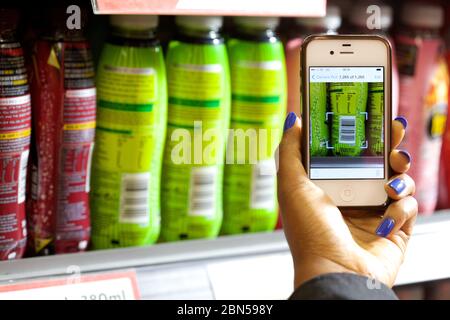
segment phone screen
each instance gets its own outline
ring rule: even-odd
[[[312,180],[334,180],[349,179],[353,180],[366,179],[385,179],[384,124],[384,67],[310,67],[309,99],[310,133],[309,139],[310,161],[309,175]]]

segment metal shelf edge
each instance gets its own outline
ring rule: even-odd
[[[0,282],[24,280],[42,277],[50,277],[68,275],[71,266],[77,266],[82,273],[165,265],[175,265],[190,262],[204,263],[221,260],[245,258],[252,256],[262,256],[277,253],[288,253],[288,247],[282,231],[275,232],[222,237],[210,240],[197,240],[169,243],[163,243],[151,246],[93,251],[82,253],[30,258],[25,259],[0,262]],[[408,250],[407,256],[399,274],[397,285],[450,278],[450,255],[445,255],[446,244],[450,241],[450,210],[428,217],[419,217]],[[421,266],[427,270],[419,270]]]

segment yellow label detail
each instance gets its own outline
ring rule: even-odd
[[[35,239],[35,246],[37,254],[39,252],[49,244],[52,240],[53,239]]]
[[[95,120],[91,122],[82,123],[64,124],[64,130],[84,130],[91,129],[95,128],[96,124]]]
[[[433,137],[442,136],[445,130],[445,128],[447,117],[445,114],[437,114],[432,117],[431,128],[431,134]]]
[[[21,80],[16,80],[12,81],[12,84],[15,85],[23,85],[27,83],[27,79],[19,79]]]
[[[30,136],[31,132],[31,129],[28,129],[24,130],[6,133],[0,133],[0,140],[4,140],[17,139],[25,137]]]
[[[60,65],[56,54],[54,50],[54,48],[52,48],[50,54],[48,58],[47,63],[48,64],[55,67],[55,68],[60,69]]]

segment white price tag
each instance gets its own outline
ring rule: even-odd
[[[136,280],[136,275],[134,271],[128,271],[126,272],[73,276],[55,279],[40,280],[0,286],[0,300],[134,300],[139,299],[139,293]]]

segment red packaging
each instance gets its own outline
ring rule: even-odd
[[[447,118],[447,124],[443,138],[443,143],[441,153],[441,159],[439,171],[439,178],[440,176],[439,184],[438,209],[445,209],[450,208],[450,142],[450,122]],[[446,57],[447,65],[449,68],[449,74],[450,72],[450,6],[448,6],[447,11],[447,23],[446,42],[447,46],[446,51]]]
[[[14,23],[10,18],[13,13],[7,10],[0,9],[0,144],[0,260],[14,259],[22,257],[25,251],[26,235],[25,197],[27,165],[29,152],[31,128],[31,108],[28,82],[22,46],[15,38],[14,31],[5,29],[6,22]]]
[[[400,101],[399,114],[407,118],[409,123],[406,137],[400,147],[409,151],[412,157],[411,168],[408,172],[416,182],[416,191],[415,195],[419,204],[419,213],[425,215],[433,214],[437,203],[439,175],[439,166],[442,143],[442,138],[445,128],[448,105],[448,90],[449,80],[447,68],[443,54],[443,41],[438,34],[439,27],[442,23],[442,12],[441,7],[427,4],[418,4],[414,2],[403,8],[402,22],[406,25],[403,32],[396,37],[398,62],[400,77]]]
[[[33,52],[33,70],[31,86],[33,105],[33,122],[35,129],[34,139],[36,151],[31,158],[31,198],[29,202],[29,222],[31,254],[43,254],[76,252],[86,249],[90,235],[89,184],[89,176],[95,129],[96,97],[95,93],[93,64],[88,43],[78,35],[66,35],[62,39],[40,39],[35,44]]]

